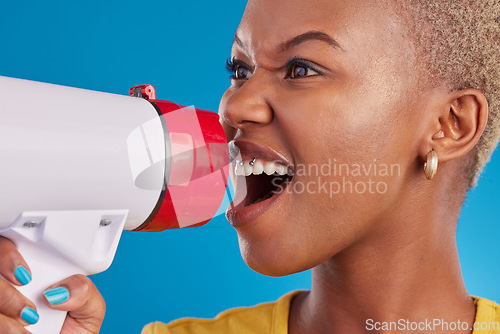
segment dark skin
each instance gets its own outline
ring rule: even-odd
[[[222,98],[220,108],[221,120],[228,138],[257,142],[281,153],[296,166],[327,163],[329,158],[345,164],[398,164],[400,173],[390,176],[373,175],[356,177],[353,182],[385,182],[387,192],[373,194],[341,193],[332,197],[304,192],[289,194],[250,224],[237,229],[242,257],[251,268],[265,275],[282,276],[312,268],[312,290],[293,299],[289,321],[289,334],[364,333],[367,318],[382,321],[441,319],[451,322],[464,321],[472,325],[475,315],[475,307],[465,288],[460,269],[455,238],[456,225],[466,189],[463,181],[464,165],[484,129],[487,118],[487,104],[482,92],[473,89],[450,91],[446,83],[427,84],[414,49],[401,22],[389,3],[380,1],[300,0],[250,0],[237,32],[231,55],[244,67]],[[97,333],[104,310],[102,298],[94,288],[84,295],[72,292],[89,282],[82,280],[69,286],[71,297],[67,309],[85,321],[87,333]],[[10,250],[1,261],[0,274],[9,274],[22,259],[6,239],[0,241],[0,246]],[[424,177],[423,165],[431,148],[440,157],[437,175],[430,181]],[[31,305],[0,281],[0,293],[10,292],[19,303],[16,313],[0,306],[0,313],[16,322],[22,305]],[[292,182],[316,182],[317,175],[295,175]],[[325,176],[324,181],[338,181],[336,176]]]
[[[449,181],[460,179],[468,154],[480,137],[487,120],[487,103],[482,93],[475,90],[450,91],[445,83],[430,85],[419,79],[417,56],[406,35],[406,30],[388,3],[359,1],[256,1],[249,1],[231,55],[242,62],[249,68],[241,72],[241,79],[235,80],[222,99],[220,111],[228,138],[255,141],[280,152],[296,164],[322,164],[332,157],[341,162],[367,165],[374,161],[401,166],[401,175],[372,178],[389,184],[385,194],[340,194],[333,198],[306,193],[289,195],[250,224],[237,229],[242,254],[249,267],[264,274],[280,276],[312,268],[312,291],[299,296],[292,302],[289,333],[364,333],[366,318],[381,321],[440,319],[465,321],[472,325],[475,315],[475,307],[465,288],[460,269],[455,238],[456,225],[466,189]],[[310,70],[300,77],[291,77],[294,68],[282,69],[289,58],[299,57],[315,64],[316,73]],[[440,161],[438,174],[431,182],[424,177],[423,164],[430,149],[437,151]],[[310,31],[324,32],[336,40],[338,46],[322,38],[308,40],[285,49],[283,43]],[[294,176],[294,182],[311,182],[314,176]]]

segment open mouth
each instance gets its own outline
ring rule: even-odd
[[[246,188],[246,195],[242,203],[245,207],[259,203],[269,199],[283,192],[293,178],[293,169],[289,166],[277,161],[269,161],[257,158],[253,158],[252,160],[235,161],[234,172],[235,176],[245,176]]]

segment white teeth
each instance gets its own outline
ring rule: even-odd
[[[276,167],[274,162],[265,162],[264,165],[264,171],[267,175],[271,175],[276,171]]]
[[[254,175],[258,175],[262,174],[264,170],[264,166],[262,161],[260,160],[255,160],[254,164],[253,165],[253,173]]]
[[[287,174],[287,167],[283,165],[277,165],[276,167],[276,171],[279,175],[283,175]]]
[[[254,159],[251,161],[235,161],[234,171],[235,175],[240,176],[260,175],[264,172],[268,175],[288,175],[292,176],[293,174],[292,170],[286,166],[282,164],[269,161],[264,161],[260,159]],[[249,163],[253,161],[253,165]]]
[[[253,171],[253,166],[251,166],[249,161],[245,161],[244,164],[244,175],[247,176],[251,175]]]
[[[239,176],[243,176],[244,174],[244,170],[243,163],[240,161],[236,161],[235,165],[235,169],[234,170],[235,175]]]

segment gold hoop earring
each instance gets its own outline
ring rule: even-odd
[[[424,164],[424,169],[425,175],[428,180],[431,180],[435,175],[437,171],[438,165],[438,157],[435,151],[432,149],[427,155],[427,160]]]

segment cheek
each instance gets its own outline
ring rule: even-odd
[[[332,87],[322,91],[296,96],[291,104],[284,104],[282,109],[276,110],[278,119],[292,151],[296,165],[303,168],[302,172],[296,176],[290,207],[275,213],[282,224],[273,225],[273,233],[282,235],[286,247],[281,247],[281,254],[286,254],[286,250],[302,250],[293,255],[302,266],[314,265],[333,255],[368,232],[383,213],[396,199],[402,185],[404,171],[408,168],[407,158],[404,154],[404,136],[395,115],[399,112],[395,107],[388,108],[385,101],[378,103],[376,99],[363,99],[355,93],[346,92],[332,95]]]
[[[398,112],[393,106],[389,107],[387,102],[371,97],[366,93],[359,94],[359,89],[340,90],[335,87],[326,87],[322,89],[296,95],[294,99],[288,99],[276,113],[283,131],[298,163],[322,163],[330,159],[337,158],[338,162],[353,163],[359,163],[386,157],[394,142],[390,139],[396,136],[399,129],[399,122],[396,116]]]

